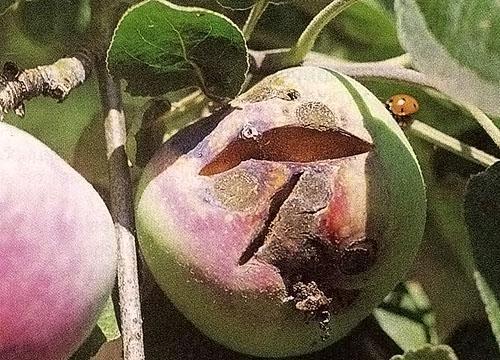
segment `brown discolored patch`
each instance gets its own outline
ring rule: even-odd
[[[332,129],[316,129],[298,126],[283,126],[268,130],[260,134],[251,132],[251,128],[243,129],[243,134],[233,141],[212,160],[201,169],[200,175],[208,176],[230,170],[244,161],[251,159],[260,160],[303,163],[347,157],[369,152],[373,149],[373,144],[361,139],[350,133],[338,128]]]
[[[252,175],[247,171],[243,169],[235,169],[234,171],[228,172],[216,178],[214,184],[214,195],[221,204],[226,207],[238,211],[244,211],[254,206],[258,200],[259,186],[258,179]]]
[[[342,249],[336,244],[326,241],[320,237],[319,225],[322,212],[327,208],[333,191],[330,185],[332,173],[323,171],[307,171],[292,178],[285,197],[278,208],[273,210],[274,216],[270,224],[266,224],[258,249],[253,248],[254,256],[259,260],[273,265],[278,268],[292,302],[297,310],[304,313],[309,318],[322,323],[333,313],[339,312],[350,306],[356,298],[358,290],[339,289],[336,279],[341,275],[339,267],[344,256],[345,270],[354,271],[368,268],[371,263],[366,261],[356,269],[356,260],[366,260],[357,250],[363,248],[360,241],[350,247]]]
[[[324,104],[320,102],[308,102],[299,106],[296,110],[296,117],[300,123],[304,126],[310,127],[318,129],[322,129],[327,128],[332,129],[343,125],[341,119],[332,112],[329,107]]]
[[[239,265],[244,265],[252,258],[253,258],[262,245],[263,245],[270,226],[276,217],[282,205],[290,195],[299,179],[302,174],[298,174],[292,176],[284,186],[282,187],[272,196],[269,208],[269,213],[262,229],[259,233],[248,246],[239,259]]]
[[[284,274],[301,273],[304,267],[321,264],[323,255],[329,250],[324,248],[317,236],[317,223],[318,213],[327,207],[331,196],[331,189],[328,175],[321,172],[305,172],[296,180],[296,184],[289,195],[280,208],[274,220],[267,231],[264,248],[255,256],[278,267]]]

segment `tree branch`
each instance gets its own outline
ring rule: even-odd
[[[3,114],[13,110],[18,116],[23,116],[25,111],[24,101],[41,95],[52,97],[59,101],[64,100],[71,90],[82,84],[90,75],[94,60],[90,54],[84,51],[81,51],[70,57],[60,59],[49,65],[39,66],[33,69],[21,70],[13,63],[7,62],[0,77],[0,122],[3,118]]]
[[[23,116],[25,112],[24,102],[38,96],[46,96],[54,98],[60,102],[64,100],[72,90],[82,84],[90,75],[96,63],[104,60],[114,27],[120,18],[122,13],[126,10],[126,6],[117,0],[92,0],[92,17],[82,45],[70,56],[57,60],[52,64],[40,66],[30,69],[19,69],[16,64],[9,62],[5,63],[0,78],[0,122],[3,118],[3,114],[13,111],[19,116]]]
[[[115,224],[116,235],[118,244],[118,281],[120,305],[120,313],[122,337],[125,360],[139,360],[144,359],[143,335],[138,278],[133,209],[132,188],[127,156],[125,152],[126,131],[125,126],[125,118],[122,105],[119,85],[115,83],[109,74],[103,62],[98,68],[98,77],[105,119],[105,130],[110,186],[110,193],[111,211]]]

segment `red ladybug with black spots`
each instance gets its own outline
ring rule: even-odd
[[[390,97],[386,102],[386,108],[390,111],[392,115],[399,125],[403,129],[409,126],[413,120],[412,115],[416,113],[419,109],[419,105],[417,100],[413,97],[409,95],[405,94],[397,94]]]

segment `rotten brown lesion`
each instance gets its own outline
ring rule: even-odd
[[[338,278],[359,274],[369,270],[376,260],[376,245],[373,239],[355,238],[336,243],[324,237],[320,228],[320,216],[327,210],[334,190],[330,184],[335,166],[325,163],[316,169],[319,162],[350,157],[370,152],[374,149],[374,144],[340,128],[343,120],[339,118],[325,105],[318,102],[306,102],[297,108],[295,116],[299,124],[278,127],[259,133],[256,129],[243,128],[241,134],[199,171],[201,176],[225,175],[215,178],[215,186],[219,199],[226,188],[230,192],[222,197],[226,205],[235,210],[243,210],[240,204],[247,204],[251,196],[259,197],[250,184],[257,184],[258,180],[250,181],[244,175],[249,169],[237,167],[243,162],[249,160],[262,160],[282,163],[300,170],[292,171],[289,177],[271,198],[268,213],[261,230],[249,243],[239,259],[238,266],[244,266],[252,259],[275,266],[283,280],[288,296],[285,300],[308,319],[319,323],[327,333],[327,322],[331,315],[342,311],[351,306],[358,299],[359,289],[342,289]],[[234,200],[241,196],[241,202]]]
[[[205,176],[210,176],[227,171],[250,159],[280,162],[310,163],[320,161],[348,157],[368,152],[373,149],[373,144],[339,128],[329,129],[318,129],[300,126],[283,126],[268,130],[254,137],[240,136],[234,140],[211,161],[202,168],[199,174]]]

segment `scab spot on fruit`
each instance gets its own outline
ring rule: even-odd
[[[300,93],[292,84],[284,82],[282,79],[270,79],[267,81],[263,81],[259,84],[255,86],[246,93],[240,96],[239,99],[249,103],[254,103],[277,98],[287,101],[292,101],[296,100],[300,98]]]
[[[234,169],[236,170],[223,174],[215,179],[214,188],[214,195],[219,202],[226,207],[238,211],[243,211],[252,207],[259,198],[258,194],[259,184],[257,179],[247,171],[242,169]]]
[[[296,111],[296,117],[299,122],[303,125],[309,127],[322,129],[323,128],[327,128],[332,129],[341,125],[340,123],[340,119],[331,111],[329,107],[324,104],[320,102],[308,102],[299,106]]]

